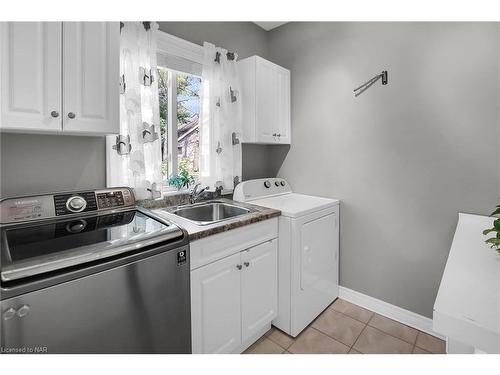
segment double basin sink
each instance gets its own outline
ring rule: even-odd
[[[206,202],[180,207],[171,212],[198,225],[208,225],[247,214],[252,211],[248,209],[231,204],[219,201],[210,201]]]

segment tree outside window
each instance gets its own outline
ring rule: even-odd
[[[162,172],[164,177],[167,178],[171,176],[172,167],[169,167],[168,157],[169,155],[168,145],[169,129],[168,123],[169,107],[169,87],[173,87],[168,80],[175,79],[176,85],[176,94],[170,105],[174,105],[177,111],[175,132],[177,132],[174,144],[177,144],[177,168],[179,174],[183,173],[196,178],[199,174],[199,125],[200,103],[201,78],[193,75],[171,71],[165,68],[160,67],[158,70],[158,81],[162,156]]]

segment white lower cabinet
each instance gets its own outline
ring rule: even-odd
[[[277,314],[277,240],[276,238],[196,269],[191,272],[191,301],[193,353],[230,353],[237,352],[251,344],[251,340],[270,324]]]
[[[241,306],[240,301],[241,279],[241,271],[238,267],[240,263],[240,255],[239,253],[192,271],[191,276],[193,348],[193,353],[229,353],[241,344]]]
[[[254,247],[241,253],[243,268],[243,272],[241,276],[242,336],[242,341],[244,342],[256,335],[260,329],[274,319],[277,315],[277,240],[273,240]]]

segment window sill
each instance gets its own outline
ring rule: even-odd
[[[189,190],[185,188],[181,189],[181,190],[166,188],[164,187],[162,190],[162,197],[168,197],[180,195],[184,195],[189,194]]]

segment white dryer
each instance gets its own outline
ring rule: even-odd
[[[233,200],[240,201],[280,210],[282,214],[279,219],[278,286],[278,315],[272,324],[283,331],[295,337],[338,297],[339,211],[339,200],[293,193],[289,185],[284,179],[275,178],[244,181],[235,187]]]

